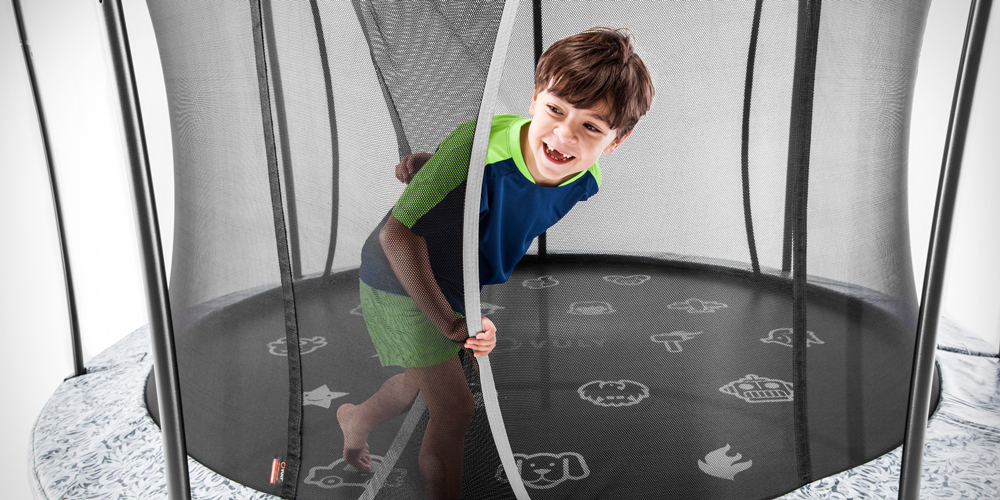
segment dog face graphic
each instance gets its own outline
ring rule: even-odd
[[[619,407],[635,405],[650,395],[648,387],[641,383],[629,380],[603,381],[598,380],[586,383],[577,390],[581,398],[601,407]]]
[[[589,476],[589,469],[582,455],[573,452],[557,453],[540,453],[529,455],[518,453],[514,454],[518,469],[525,486],[535,489],[548,489],[553,488],[568,480],[580,480]],[[501,465],[497,470],[496,477],[500,482],[507,482]]]
[[[313,485],[328,489],[343,487],[360,487],[364,488],[374,475],[374,473],[364,473],[357,470],[343,459],[339,459],[327,466],[319,466],[312,468],[304,482]],[[395,468],[389,473],[382,487],[397,487],[402,486],[407,470]],[[383,456],[371,455],[373,472],[383,463]]]
[[[300,354],[307,354],[327,345],[327,343],[324,337],[317,336],[317,337],[299,339]],[[287,340],[286,336],[279,339],[268,344],[271,354],[278,356],[287,356],[288,353]]]

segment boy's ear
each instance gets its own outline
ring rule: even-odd
[[[629,137],[634,130],[634,129],[626,133],[621,139],[617,139],[611,142],[603,151],[607,154],[612,154],[616,148],[620,146],[624,141],[625,139]]]

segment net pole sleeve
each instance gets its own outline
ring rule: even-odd
[[[250,7],[256,71],[261,112],[262,137],[264,141],[277,257],[282,293],[284,328],[286,335],[289,400],[287,426],[286,477],[281,486],[281,497],[287,499],[296,498],[302,453],[303,397],[302,385],[303,381],[294,283],[288,235],[284,213],[282,190],[282,180],[277,157],[277,146],[274,127],[274,117],[271,107],[269,74],[266,35],[266,16],[270,6],[268,0],[250,0]],[[289,179],[284,179],[287,187]]]
[[[479,212],[486,157],[494,109],[518,6],[518,0],[506,0],[500,21],[479,112],[471,153],[464,204],[463,241],[463,265],[464,293],[467,327],[470,337],[482,330],[479,275]],[[487,416],[504,472],[517,499],[526,500],[530,498],[525,488],[515,461],[499,407],[498,395],[488,356],[479,358],[480,376]]]
[[[102,21],[107,37],[121,115],[121,122],[137,231],[140,244],[140,257],[147,301],[150,335],[163,444],[167,493],[170,500],[190,499],[191,495],[173,328],[161,240],[139,101],[124,16],[120,0],[99,0]]]
[[[58,242],[64,278],[73,362],[73,376],[81,376],[87,372],[83,362],[81,341],[72,275],[64,229],[60,196],[42,100],[38,87],[28,38],[24,23],[19,0],[12,0],[17,29],[34,102],[53,203]]]
[[[788,166],[790,194],[792,251],[793,337],[794,434],[799,483],[804,484],[812,481],[811,451],[808,412],[807,360],[808,332],[806,292],[807,288],[807,227],[809,174],[814,93],[821,9],[821,0],[799,0],[799,5],[789,138]]]
[[[933,382],[937,331],[950,235],[959,182],[960,170],[973,102],[975,89],[991,7],[992,0],[972,0],[949,120],[934,213],[917,326],[917,331],[900,473],[899,500],[914,500],[919,498],[920,483],[926,430]]]

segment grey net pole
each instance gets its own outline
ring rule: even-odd
[[[41,96],[37,86],[37,78],[35,74],[32,57],[19,0],[12,0],[17,29],[34,102],[37,116],[53,202],[56,227],[65,284],[74,370],[74,376],[79,376],[87,373],[83,362],[80,332],[71,271],[63,224],[61,204],[51,151],[44,111]]]
[[[913,374],[910,380],[910,400],[906,410],[906,430],[903,442],[903,461],[899,473],[899,500],[914,500],[920,497],[920,474],[923,469],[924,439],[927,431],[927,415],[930,410],[931,386],[934,380],[934,352],[937,347],[937,328],[941,310],[941,292],[944,285],[945,265],[948,259],[948,241],[951,235],[951,224],[955,209],[955,201],[958,196],[958,183],[972,106],[983,48],[992,0],[972,0],[958,67],[958,73],[945,142],[931,233],[930,247],[927,252],[927,266],[924,273],[924,283],[917,321],[917,341],[913,356]]]
[[[937,330],[950,234],[969,119],[971,113],[976,83],[992,0],[972,0],[951,111],[938,189],[918,320],[916,341],[901,466],[899,500],[914,500],[919,498],[923,454],[934,371]]]
[[[120,0],[97,0],[101,8],[101,17],[107,36],[121,114],[131,191],[137,232],[140,240],[140,255],[146,293],[150,334],[162,434],[167,492],[170,500],[191,499],[175,347],[165,269],[147,151],[124,16]]]

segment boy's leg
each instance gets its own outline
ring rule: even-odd
[[[409,410],[413,403],[419,389],[411,377],[405,373],[393,376],[384,383],[377,393],[359,405],[343,404],[337,409],[337,418],[344,436],[343,456],[346,462],[362,472],[369,472],[371,468],[371,460],[366,437],[376,426]]]
[[[464,442],[465,434],[472,419],[474,410],[474,401],[457,355],[443,363],[429,367],[407,369],[406,374],[418,387],[427,405],[430,416],[425,432],[419,457],[419,466],[427,498],[459,500],[461,493]]]

